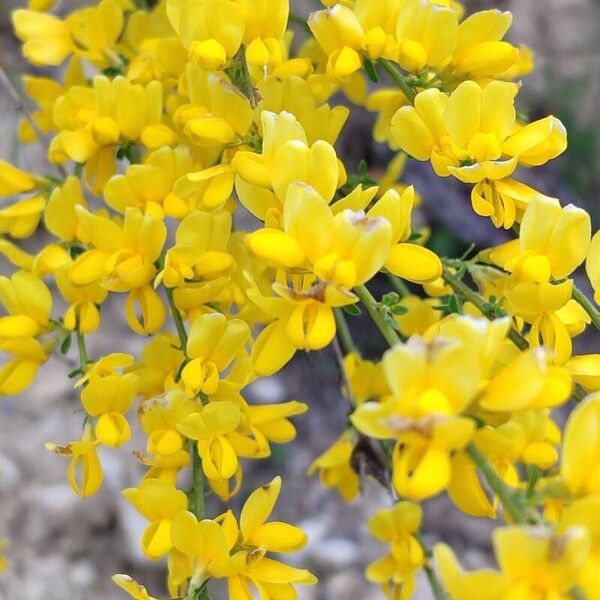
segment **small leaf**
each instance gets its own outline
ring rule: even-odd
[[[350,304],[352,305],[343,306],[342,309],[348,314],[352,316],[359,316],[362,312],[359,306],[355,304]]]
[[[448,310],[449,314],[462,314],[462,303],[459,297],[455,295],[449,296],[447,307],[448,305]]]
[[[392,291],[387,293],[382,296],[382,303],[386,306],[391,307],[395,305],[400,301],[400,297],[398,293]]]
[[[422,238],[423,237],[422,233],[421,233],[417,231],[412,231],[408,241],[410,242],[418,240]]]
[[[60,352],[64,355],[65,355],[69,352],[70,346],[71,348],[72,336],[70,332],[64,339],[61,344],[60,348]]]
[[[390,308],[390,312],[395,315],[400,315],[408,313],[408,309],[400,304],[396,304],[398,305],[393,306]]]
[[[85,252],[85,248],[80,245],[74,244],[69,247],[69,254],[74,261],[77,257]]]
[[[365,70],[370,80],[374,83],[379,83],[379,78],[375,68],[375,66],[371,60],[365,57],[364,64]]]

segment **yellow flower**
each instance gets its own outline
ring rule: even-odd
[[[510,272],[517,271],[520,278],[541,283],[546,282],[552,278],[562,279],[570,275],[585,259],[590,244],[591,228],[590,217],[587,212],[571,204],[563,208],[558,200],[539,195],[532,198],[524,212],[519,233],[519,253],[503,265]]]
[[[293,440],[296,436],[296,428],[290,420],[290,417],[305,413],[308,409],[307,405],[301,402],[293,401],[277,404],[263,404],[252,406],[243,401],[241,405],[243,416],[240,428],[231,434],[229,438],[239,456],[245,456],[251,458],[264,458],[271,455],[270,443],[284,444]],[[225,395],[229,394],[226,390]]]
[[[281,489],[281,478],[276,477],[271,483],[256,490],[249,496],[242,509],[239,524],[231,510],[213,520],[205,519],[199,522],[192,513],[185,511],[175,517],[172,528],[173,544],[181,556],[176,559],[179,564],[177,586],[191,576],[194,585],[199,586],[210,577],[227,578],[230,599],[238,600],[249,598],[253,588],[266,600],[276,600],[283,593],[292,598],[296,594],[294,584],[310,585],[316,583],[316,578],[306,570],[288,566],[267,556],[267,552],[291,552],[304,548],[308,536],[299,528],[284,522],[266,522],[273,510]]]
[[[21,198],[14,203],[0,209],[0,233],[8,233],[11,237],[20,239],[30,237],[36,230],[45,207],[45,200],[43,196],[35,192],[42,187],[39,177],[17,168],[7,162],[0,160],[0,197],[7,197],[26,192],[32,192],[32,196]]]
[[[310,82],[297,76],[293,76],[282,78],[270,76],[257,83],[260,99],[256,110],[264,120],[266,111],[278,115],[284,112],[294,115],[304,130],[306,137],[306,143],[312,146],[316,141],[321,140],[334,145],[350,113],[346,106],[331,106],[325,103],[326,98],[322,98],[311,86]],[[267,135],[263,121],[256,124],[262,126],[263,148],[264,140]]]
[[[567,422],[565,429],[560,473],[569,490],[573,495],[578,496],[600,492],[600,396],[596,393],[589,396],[572,411]]]
[[[396,275],[418,283],[431,283],[440,277],[442,272],[441,260],[434,252],[421,246],[408,241],[412,233],[411,218],[415,195],[413,186],[408,186],[401,195],[394,189],[388,190],[367,213],[369,217],[383,217],[392,225],[392,242],[390,252],[384,265],[387,270]]]
[[[549,364],[549,355],[542,348],[538,347],[519,354],[503,368],[496,372],[489,382],[478,401],[479,405],[483,410],[493,412],[512,412],[542,408],[549,408],[561,405],[569,399],[572,387],[571,377],[565,368]]]
[[[361,404],[367,400],[384,396],[389,395],[389,388],[383,372],[382,364],[363,359],[357,354],[353,352],[344,357],[344,367],[351,389],[351,396],[349,400],[357,405]],[[343,388],[342,393],[347,396],[348,391]]]
[[[163,218],[166,205],[177,202],[177,198],[172,198],[175,182],[190,171],[195,164],[188,150],[181,145],[173,149],[169,147],[162,147],[148,154],[144,159],[142,164],[130,164],[124,174],[118,174],[109,179],[104,188],[103,192],[107,205],[121,213],[125,213],[128,207],[135,207],[145,213],[151,214],[158,218]]]
[[[33,382],[41,365],[45,363],[49,356],[38,340],[30,338],[18,338],[16,339],[8,339],[0,342],[0,349],[11,357],[9,361],[3,365],[0,371],[0,395],[15,395],[19,394],[29,387]]]
[[[85,498],[93,495],[100,489],[103,479],[103,473],[101,464],[97,454],[97,447],[99,443],[94,437],[91,425],[86,425],[81,439],[64,447],[60,447],[53,443],[47,443],[46,448],[60,455],[71,457],[68,472],[68,480],[71,487],[76,494]]]
[[[522,598],[526,600],[534,600],[538,598],[567,598],[570,587],[577,582],[590,550],[590,535],[583,527],[575,526],[560,534],[542,526],[513,526],[495,529],[493,536],[495,553],[500,566],[500,571],[488,569],[465,573],[459,565],[451,549],[442,543],[434,548],[434,558],[443,584],[452,600],[476,600],[481,598],[481,591],[485,589],[488,600],[504,600],[510,598]]]
[[[185,287],[186,282],[199,279],[204,280],[213,280],[226,275],[231,271],[234,265],[233,257],[226,251],[232,226],[232,218],[230,213],[226,211],[211,213],[196,210],[188,214],[182,221],[177,229],[175,243],[166,253],[163,270],[159,272],[155,280],[155,286],[162,282],[165,287]]]
[[[0,340],[37,337],[48,328],[53,301],[49,290],[43,281],[31,273],[24,271],[18,271],[9,278],[5,276],[0,276],[0,301],[4,306],[9,315],[0,317]]]
[[[407,338],[413,335],[424,335],[429,328],[441,319],[441,311],[437,308],[441,305],[436,299],[423,299],[417,296],[409,295],[401,299],[401,306],[407,309],[407,312],[399,315],[395,315],[394,319],[398,325],[399,330],[402,335]]]
[[[594,299],[597,304],[600,304],[600,232],[596,232],[592,238],[585,266],[587,275],[594,290]]]
[[[117,574],[112,577],[113,582],[130,595],[135,600],[155,600],[157,599],[149,595],[145,587],[140,585],[128,575],[121,574]]]
[[[238,468],[238,457],[228,437],[229,434],[236,430],[242,418],[242,413],[239,406],[229,401],[211,402],[200,409],[190,414],[177,424],[177,430],[186,437],[197,441],[198,453],[202,460],[202,469],[209,480],[228,480],[234,476]]]
[[[485,455],[504,482],[513,488],[518,488],[522,485],[521,476],[517,467],[518,463],[537,466],[541,469],[550,469],[558,459],[558,447],[561,435],[560,430],[550,418],[548,410],[532,410],[519,413],[497,427],[486,426],[474,432],[473,441]],[[466,452],[461,450],[452,457],[452,477],[448,489],[449,496],[458,508],[467,514],[479,517],[495,517],[498,504],[498,498],[489,498],[480,481],[475,465]]]
[[[381,509],[369,519],[368,526],[371,534],[382,543],[390,544],[390,552],[386,555],[371,563],[366,570],[366,578],[380,584],[386,596],[392,600],[407,600],[412,597],[415,585],[415,575],[425,562],[425,556],[420,543],[413,534],[419,529],[422,518],[422,510],[420,506],[409,502],[399,502],[391,509]]]
[[[189,333],[187,345],[187,354],[190,360],[183,369],[181,374],[182,380],[189,388],[196,392],[201,391],[208,395],[216,393],[220,380],[220,373],[228,367],[240,352],[250,336],[250,330],[247,324],[239,319],[228,319],[221,313],[208,313],[197,318],[193,323]]]
[[[156,273],[155,262],[160,256],[167,233],[165,224],[151,215],[143,215],[138,209],[130,208],[126,209],[124,221],[121,225],[100,214],[93,214],[80,206],[75,207],[79,223],[86,240],[92,248],[77,257],[71,272],[71,280],[74,285],[84,286],[98,280],[106,290],[122,292],[141,287],[152,280]]]
[[[262,376],[271,375],[283,367],[293,356],[296,350],[315,350],[322,349],[330,343],[336,333],[336,325],[332,308],[355,303],[358,298],[348,291],[328,285],[324,282],[313,285],[315,281],[314,276],[306,276],[301,278],[298,286],[294,288],[276,282],[271,286],[277,297],[265,297],[256,287],[248,288],[247,293],[251,301],[273,319],[261,332],[254,342],[251,353],[252,361],[256,374]]]
[[[350,419],[358,430],[371,437],[397,440],[393,457],[393,485],[399,494],[417,500],[434,495],[446,488],[451,478],[451,453],[465,446],[471,437],[474,427],[472,420],[457,415],[472,401],[479,387],[480,367],[473,352],[457,340],[440,336],[430,343],[414,336],[405,344],[398,344],[384,355],[383,366],[392,394],[379,402],[366,402],[357,408]]]
[[[98,417],[95,428],[95,434],[97,439],[101,444],[118,447],[127,442],[131,436],[130,426],[124,414],[129,410],[137,394],[137,376],[131,373],[123,375],[109,375],[105,377],[94,377],[89,380],[81,395],[81,400],[84,408],[91,417]]]
[[[62,84],[50,78],[27,75],[23,75],[23,86],[25,92],[40,109],[32,112],[32,118],[41,132],[47,134],[55,129],[53,113],[56,101],[71,87],[75,85],[85,85],[85,77],[81,61],[78,56],[73,56],[69,62],[64,75],[64,79]],[[23,118],[19,125],[19,138],[22,143],[29,143],[36,141],[38,136],[28,119]]]
[[[139,376],[139,393],[146,398],[151,398],[162,394],[175,386],[175,376],[184,359],[183,352],[178,348],[179,340],[175,336],[168,334],[155,334],[144,348],[140,359],[134,372]]]
[[[519,66],[525,52],[502,39],[510,27],[512,20],[512,15],[509,11],[488,10],[478,12],[471,15],[461,23],[458,29],[458,42],[452,56],[450,70],[461,77],[507,79],[526,74],[528,70],[525,64],[523,70],[513,73],[512,69]]]
[[[145,555],[151,560],[157,560],[171,550],[173,543],[171,537],[172,523],[176,516],[187,509],[188,503],[186,494],[163,480],[155,479],[144,479],[137,488],[127,488],[121,493],[143,517],[147,519],[150,523],[144,532],[142,540],[142,549]]]
[[[587,597],[592,600],[597,600],[599,592],[597,574],[600,567],[600,535],[599,522],[600,510],[600,495],[596,494],[576,500],[565,509],[560,516],[559,527],[561,531],[567,532],[570,528],[578,526],[585,527],[591,538],[592,551],[584,564],[578,583]]]
[[[337,488],[344,501],[349,502],[360,492],[360,479],[352,465],[352,457],[355,445],[355,436],[350,429],[345,433],[329,448],[313,461],[308,470],[309,476],[319,472],[321,484],[327,488]]]
[[[430,160],[436,173],[441,176],[453,175],[464,182],[475,184],[486,179],[498,180],[511,176],[518,163],[529,165],[540,165],[562,153],[567,145],[565,128],[557,118],[550,116],[523,126],[517,126],[514,100],[519,87],[509,82],[494,81],[482,87],[472,81],[464,81],[449,96],[434,88],[417,94],[414,106],[401,107],[392,119],[392,137],[399,147],[418,160]]]
[[[206,71],[223,69],[227,63],[237,52],[242,42],[244,34],[244,20],[239,4],[231,0],[205,0],[199,5],[190,0],[167,0],[167,13],[172,26],[179,35],[184,46],[189,49],[190,59],[196,62]]]
[[[396,35],[399,49],[398,62],[400,66],[410,72],[419,72],[428,66],[440,70],[447,62],[457,43],[458,31],[458,18],[455,11],[436,2],[416,0],[406,0],[400,7],[397,24]]]
[[[89,333],[94,331],[100,326],[100,314],[97,306],[103,303],[109,293],[101,287],[97,281],[84,286],[76,286],[71,283],[70,275],[72,264],[66,264],[55,272],[56,282],[61,294],[69,304],[64,317],[64,326],[70,330],[78,330],[82,333]]]
[[[188,63],[184,76],[186,83],[187,97],[175,111],[172,119],[193,145],[205,149],[217,149],[240,142],[247,135],[253,120],[253,111],[247,99],[229,80],[224,74],[210,74],[202,70],[197,64]]]
[[[12,20],[16,36],[23,42],[23,54],[32,64],[42,66],[58,66],[70,55],[75,51],[75,47],[68,24],[59,18],[36,11],[20,9],[12,12]]]
[[[163,397],[150,399],[142,403],[138,414],[141,427],[148,438],[147,447],[147,453],[165,456],[181,451],[184,445],[184,441],[178,430],[178,425],[191,415],[201,410],[201,404],[182,390],[174,389],[167,393]]]

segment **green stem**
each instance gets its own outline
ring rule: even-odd
[[[166,291],[169,305],[171,312],[177,331],[182,346],[182,350],[186,353],[187,339],[187,333],[180,313],[175,304],[173,294],[173,290],[170,288],[166,288]]]
[[[464,299],[470,302],[480,310],[484,316],[490,320],[496,320],[498,316],[490,307],[489,303],[479,294],[471,288],[449,270],[449,269],[444,268],[442,274],[443,278],[454,291]],[[508,331],[508,338],[512,341],[515,346],[521,350],[525,350],[529,348],[528,340],[512,327]]]
[[[428,562],[426,562],[423,567],[433,593],[436,600],[448,600],[448,596],[437,576],[434,570]],[[420,544],[427,559],[432,558],[432,552],[426,545],[422,535],[420,531],[416,531],[414,536]]]
[[[579,289],[574,285],[572,293],[572,297],[586,312],[590,316],[592,323],[596,329],[600,330],[600,312],[593,302]]]
[[[499,498],[504,508],[511,517],[515,523],[527,523],[527,517],[523,509],[515,498],[513,493],[507,486],[474,443],[470,443],[466,448],[469,455],[483,475],[490,487]]]
[[[400,278],[391,274],[387,276],[395,291],[402,297],[410,296],[411,292],[406,283]]]
[[[401,338],[391,325],[386,320],[379,308],[379,304],[365,286],[361,285],[354,288],[354,292],[359,298],[387,342],[392,346],[400,342]]]
[[[205,516],[204,485],[204,477],[201,460],[198,453],[197,444],[194,440],[188,440],[189,450],[192,457],[192,488],[190,492],[190,509],[200,522]]]
[[[405,78],[396,68],[395,63],[387,59],[379,59],[379,62],[394,82],[395,82],[411,104],[413,104],[416,96],[416,92],[408,83]]]
[[[343,350],[347,354],[357,352],[357,349],[353,339],[349,328],[342,309],[338,308],[334,308],[334,313],[336,324],[337,335]]]
[[[578,586],[573,586],[570,591],[570,594],[574,600],[588,600],[587,594]]]
[[[85,376],[86,370],[86,365],[90,362],[86,346],[85,338],[84,334],[80,332],[79,328],[77,328],[76,334],[78,346],[79,359],[80,365],[81,374]]]
[[[437,576],[433,568],[427,562],[423,567],[433,593],[436,600],[448,600],[448,596]]]

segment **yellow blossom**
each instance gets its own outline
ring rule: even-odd
[[[171,530],[173,521],[178,514],[187,509],[188,502],[186,494],[168,483],[158,479],[144,479],[137,488],[126,488],[122,493],[125,497],[140,514],[150,522],[144,532],[142,542],[142,550],[149,559],[156,560],[171,550],[173,543],[171,537]]]

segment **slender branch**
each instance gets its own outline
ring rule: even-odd
[[[187,333],[182,319],[181,314],[175,304],[173,294],[173,290],[170,288],[166,288],[167,297],[173,320],[174,320],[178,335],[182,346],[182,349],[185,353],[187,344]]]
[[[341,308],[335,308],[334,313],[336,324],[337,335],[343,350],[346,354],[357,352],[357,348],[355,344],[343,312]]]
[[[77,339],[80,366],[81,374],[84,375],[86,374],[86,366],[90,361],[87,351],[86,343],[84,334],[80,332],[79,327],[77,327],[76,335]]]
[[[387,59],[380,58],[378,62],[380,63],[392,80],[395,82],[411,104],[413,104],[417,93],[408,83],[405,78],[397,69],[395,63]]]
[[[590,316],[592,323],[596,329],[600,330],[600,312],[593,302],[578,288],[574,284],[572,293],[572,297],[586,312]]]
[[[442,275],[443,278],[453,290],[466,300],[470,302],[480,310],[484,316],[490,320],[498,318],[497,313],[491,309],[489,303],[479,294],[471,288],[455,275],[448,269],[444,267]],[[529,344],[525,337],[521,335],[518,331],[511,327],[508,333],[508,338],[512,341],[515,346],[521,350],[525,350],[529,348]],[[505,312],[502,316],[506,316]]]
[[[191,510],[199,520],[203,519],[205,515],[204,496],[204,477],[201,460],[198,453],[197,444],[192,440],[188,440],[188,449],[192,458],[192,488],[189,493]],[[185,354],[188,338],[187,333],[180,313],[174,302],[173,293],[172,289],[167,288],[167,293],[168,301],[172,316],[176,326],[182,349]],[[201,397],[202,401],[207,398]]]
[[[405,297],[411,295],[411,292],[406,283],[401,278],[391,274],[386,275],[394,289],[401,297]]]
[[[33,130],[39,143],[47,154],[50,144],[50,142],[46,135],[42,132],[26,104],[22,96],[9,77],[1,63],[0,65],[0,83],[7,91],[12,99],[15,110],[21,113],[29,123]],[[53,164],[62,177],[66,178],[68,174],[62,165]]]
[[[431,589],[436,600],[449,600],[449,598],[435,571],[429,563],[430,562],[425,562],[423,568],[430,585]],[[432,554],[431,550],[427,547],[420,531],[416,531],[414,535],[417,540],[420,544],[427,559],[431,558]]]
[[[387,342],[392,346],[400,342],[401,338],[391,325],[386,320],[379,308],[379,304],[365,286],[361,285],[354,288],[354,292],[359,298]]]
[[[489,463],[486,458],[474,444],[470,443],[466,448],[469,455],[483,475],[490,487],[499,498],[504,508],[511,517],[515,523],[527,523],[527,518],[525,512],[516,499],[513,493],[499,476],[494,469]]]
[[[205,516],[204,485],[204,477],[201,460],[198,453],[197,444],[194,440],[188,440],[189,450],[192,457],[192,488],[190,491],[190,508],[192,513],[196,516],[198,520],[202,520]]]

